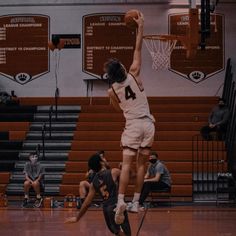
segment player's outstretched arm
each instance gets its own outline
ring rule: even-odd
[[[140,12],[138,17],[136,20],[134,17],[134,19],[138,26],[137,30],[136,43],[133,57],[133,61],[129,71],[133,76],[138,77],[140,73],[141,65],[141,56],[142,44],[143,34],[144,18],[143,14]]]
[[[92,184],[91,184],[88,195],[87,196],[81,207],[81,208],[78,214],[76,215],[78,216],[67,218],[69,219],[66,219],[65,223],[74,223],[80,220],[82,217],[86,212],[94,197],[96,193],[96,192]]]

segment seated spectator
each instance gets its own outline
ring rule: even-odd
[[[139,201],[140,206],[143,206],[143,204],[149,193],[153,190],[162,190],[167,188],[171,188],[171,179],[170,174],[166,166],[158,159],[158,155],[156,152],[152,152],[149,159],[150,164],[149,165],[146,174],[144,178],[144,182]],[[129,209],[132,213],[132,204],[130,204],[131,208]]]
[[[38,161],[38,155],[34,153],[30,153],[29,156],[29,162],[26,162],[23,173],[25,174],[24,191],[25,195],[23,203],[23,207],[26,207],[29,201],[29,191],[31,187],[33,188],[36,193],[36,200],[34,204],[35,207],[40,207],[42,203],[43,200],[40,193],[40,187],[42,186],[44,171],[44,169]]]
[[[217,133],[217,137],[219,140],[223,140],[225,137],[225,136],[227,129],[227,125],[230,115],[229,109],[228,108],[225,103],[224,99],[220,98],[217,106],[214,107],[208,118],[208,125],[203,127],[201,130],[201,134],[204,140],[212,140],[213,138],[211,134],[212,132],[216,132]]]
[[[15,91],[11,91],[11,95],[4,91],[0,91],[0,105],[18,105],[19,103],[19,101],[14,92]]]
[[[91,184],[96,173],[94,173],[94,171],[90,169],[89,169],[86,174],[85,176],[86,180],[81,181],[79,186],[80,200],[80,205],[82,205],[86,197],[89,190]],[[97,152],[101,158],[103,162],[105,165],[106,169],[110,169],[110,167],[105,157],[105,151],[102,150]]]

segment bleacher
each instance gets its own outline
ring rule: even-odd
[[[79,195],[79,182],[84,179],[85,174],[87,170],[87,160],[94,153],[99,150],[105,150],[107,159],[112,167],[117,167],[122,160],[122,152],[120,146],[120,138],[124,125],[124,119],[122,113],[115,111],[111,105],[108,98],[100,97],[94,97],[91,104],[90,98],[59,98],[59,105],[62,109],[57,122],[54,118],[52,121],[52,139],[46,139],[45,152],[45,158],[42,162],[46,169],[46,195],[58,195],[62,197],[68,194]],[[161,160],[165,163],[170,171],[173,181],[172,192],[171,194],[173,199],[184,201],[192,199],[193,186],[192,175],[192,137],[199,133],[200,128],[207,122],[208,115],[212,108],[217,102],[218,97],[151,97],[149,99],[151,110],[156,120],[156,131],[153,149],[157,151]],[[25,112],[18,112],[17,121],[11,117],[11,121],[1,118],[0,127],[0,132],[1,140],[6,139],[0,144],[1,150],[1,163],[10,162],[11,168],[2,168],[1,171],[7,171],[12,173],[9,185],[8,183],[8,192],[12,195],[19,195],[23,194],[22,190],[23,179],[22,170],[29,152],[35,150],[37,143],[41,142],[41,133],[42,124],[48,121],[48,110],[49,106],[54,104],[53,98],[20,98],[20,102],[21,106]],[[131,196],[133,192],[134,181],[131,179],[127,194]],[[76,106],[80,108],[81,104],[81,110],[80,114],[78,109],[74,112],[71,106]],[[30,108],[33,109],[31,113],[25,111]],[[15,146],[16,150],[11,149]]]
[[[33,119],[33,115],[35,111],[36,107],[34,106],[21,106],[15,105],[11,106],[1,105],[0,108],[0,193],[5,193],[8,184],[9,184],[11,172],[14,171],[15,163],[18,159],[19,153],[22,148],[23,141],[29,128],[30,123]]]
[[[173,180],[172,193],[172,197],[178,200],[191,200],[193,187],[192,184],[192,137],[199,133],[200,128],[207,122],[208,115],[212,108],[217,102],[217,97],[182,97],[174,98],[149,98],[151,110],[156,119],[156,130],[155,141],[153,146],[153,150],[157,150],[161,160],[164,161],[170,171]],[[120,146],[120,136],[124,127],[124,119],[121,113],[115,111],[109,103],[108,98],[93,98],[92,105],[88,104],[89,100],[82,101],[82,107],[74,137],[65,170],[60,188],[60,194],[63,196],[70,193],[78,195],[79,191],[79,182],[84,179],[84,175],[87,170],[87,161],[90,155],[98,150],[105,150],[107,159],[112,167],[117,167],[122,159],[122,154]],[[128,195],[133,194],[133,182],[131,180],[128,191]]]
[[[18,154],[22,147],[22,142],[26,135],[26,133],[29,129],[30,123],[33,119],[33,116],[37,106],[10,106],[0,105],[0,130],[1,134],[0,151],[0,171],[12,171],[14,168],[15,161],[18,160]]]

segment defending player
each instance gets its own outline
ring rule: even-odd
[[[108,227],[111,232],[116,235],[120,235],[131,236],[131,231],[128,218],[128,215],[126,211],[124,212],[125,218],[124,222],[120,225],[115,223],[115,214],[114,210],[116,206],[118,191],[118,179],[120,175],[120,170],[116,168],[110,169],[105,169],[105,164],[99,155],[95,153],[89,160],[88,164],[90,169],[91,169],[96,173],[90,186],[89,192],[85,200],[82,205],[80,210],[76,217],[72,217],[66,220],[66,223],[74,223],[80,220],[83,215],[85,214],[95,195],[97,191],[103,199],[103,211],[105,220]]]
[[[138,19],[134,19],[138,25],[137,32],[136,43],[134,52],[133,61],[128,73],[127,73],[126,69],[122,63],[116,59],[110,59],[104,66],[104,70],[112,85],[108,92],[114,107],[118,109],[120,108],[123,112],[126,122],[125,128],[121,138],[121,142],[123,149],[123,161],[120,179],[118,200],[115,220],[117,224],[121,224],[124,219],[124,212],[127,206],[124,200],[125,193],[129,180],[129,174],[133,158],[137,157],[137,176],[134,197],[130,209],[131,212],[138,212],[139,204],[139,198],[143,183],[145,171],[145,162],[148,158],[154,138],[155,129],[154,124],[155,121],[150,112],[149,106],[142,82],[139,76],[141,67],[141,55],[143,32],[143,27],[144,21],[143,14],[139,13]]]

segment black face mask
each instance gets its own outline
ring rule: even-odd
[[[157,159],[151,159],[148,161],[152,164],[155,164],[157,161]]]

